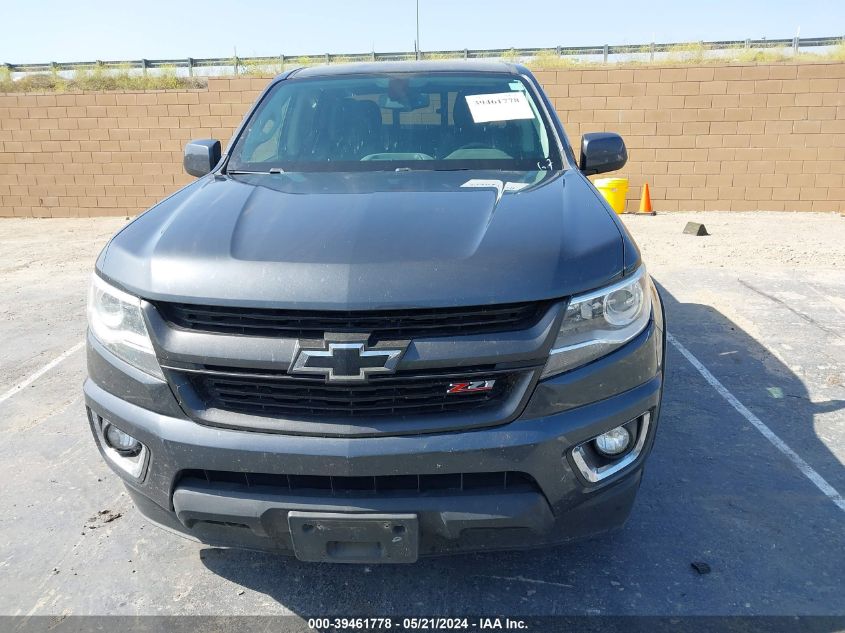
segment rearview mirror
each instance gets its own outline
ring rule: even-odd
[[[430,103],[430,95],[423,93],[415,93],[408,96],[404,96],[401,100],[392,98],[389,94],[381,94],[378,100],[379,107],[385,109],[409,112],[415,110],[429,107]]]
[[[186,172],[193,176],[200,177],[209,173],[217,164],[220,160],[221,156],[221,145],[219,141],[214,139],[204,139],[200,140],[192,140],[185,145],[183,165]]]
[[[581,142],[581,154],[578,169],[586,175],[597,174],[617,170],[623,167],[627,160],[627,151],[623,140],[617,133],[584,133]]]

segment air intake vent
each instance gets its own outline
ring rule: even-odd
[[[281,417],[290,419],[394,416],[399,417],[422,415],[457,413],[494,406],[507,396],[520,374],[516,372],[487,371],[482,373],[438,374],[383,377],[359,384],[329,384],[321,378],[281,375],[260,378],[253,375],[239,376],[232,372],[226,374],[210,373],[186,374],[197,392],[209,408],[264,417]],[[454,385],[474,380],[492,382],[489,390],[454,394]]]
[[[188,483],[192,479],[221,485],[230,488],[271,488],[278,492],[299,494],[387,494],[391,493],[412,494],[422,494],[443,491],[459,493],[494,491],[540,490],[535,481],[529,474],[511,471],[471,473],[382,475],[376,476],[316,476],[233,472],[204,470],[186,470],[181,473],[179,483]]]
[[[471,307],[378,311],[308,311],[196,305],[192,304],[159,302],[154,304],[165,320],[177,327],[193,331],[250,336],[323,339],[325,332],[356,332],[369,333],[374,340],[391,340],[478,334],[526,329],[537,323],[549,306],[550,302],[533,302]]]

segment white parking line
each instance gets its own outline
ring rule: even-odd
[[[0,396],[0,404],[7,400],[27,387],[47,372],[55,367],[84,346],[85,342],[81,341],[38,370],[10,389]]]
[[[784,455],[824,494],[842,510],[845,511],[845,498],[765,424],[736,398],[696,357],[671,334],[667,333],[667,341],[684,356],[711,386],[739,413],[749,422]]]

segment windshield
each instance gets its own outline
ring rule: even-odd
[[[560,153],[528,87],[515,75],[483,73],[418,73],[389,76],[379,75],[280,81],[262,101],[232,149],[227,171],[370,171],[408,168],[430,170],[485,169],[520,171],[562,168]]]

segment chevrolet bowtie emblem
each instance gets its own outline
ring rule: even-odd
[[[394,372],[404,349],[370,348],[363,342],[329,342],[322,348],[311,348],[301,347],[299,342],[288,372],[292,374],[316,374],[325,376],[327,382],[340,381],[362,381],[374,374],[388,374]]]

